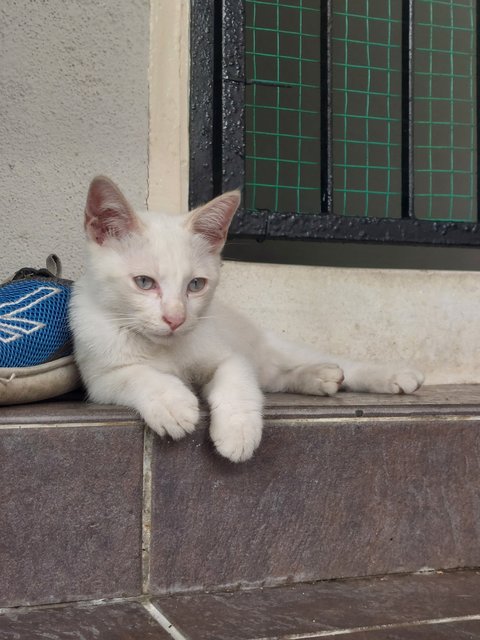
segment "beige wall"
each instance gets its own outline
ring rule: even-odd
[[[356,269],[251,264],[229,262],[224,265],[220,292],[225,300],[240,307],[264,326],[332,353],[357,358],[378,359],[383,361],[405,359],[414,363],[424,371],[430,384],[445,383],[480,382],[480,341],[477,326],[480,315],[480,273],[466,272]]]
[[[139,0],[66,2],[59,0],[25,3],[3,0],[0,10],[0,114],[2,225],[0,278],[26,264],[39,265],[52,249],[62,255],[67,275],[76,276],[81,269],[82,249],[81,217],[87,184],[91,176],[102,171],[117,180],[136,206],[142,206],[147,198],[151,207],[176,211],[186,207],[188,192],[188,30],[189,4],[187,0]],[[480,317],[480,274],[475,272],[444,272],[373,270],[228,263],[224,267],[220,294],[265,326],[330,351],[360,357],[385,359],[410,358],[426,370],[429,382],[480,382],[479,361],[480,342],[476,328]]]

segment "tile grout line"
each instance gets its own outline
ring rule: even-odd
[[[156,621],[163,629],[167,631],[174,640],[190,640],[180,632],[166,617],[158,608],[149,601],[142,603],[144,607],[147,611]]]
[[[377,420],[392,422],[400,420],[410,422],[420,421],[425,422],[430,422],[440,418],[448,422],[455,422],[459,420],[472,421],[478,421],[480,414],[480,407],[470,407],[470,412],[463,414],[455,413],[462,405],[448,405],[446,414],[435,410],[436,405],[395,405],[395,407],[420,407],[429,413],[407,414],[402,413],[385,415],[381,413],[356,415],[350,414],[339,417],[332,415],[327,416],[310,414],[306,417],[293,416],[289,417],[280,417],[270,414],[268,406],[264,413],[264,421],[266,426],[274,425],[279,426],[299,425],[321,423],[365,423]],[[15,422],[4,424],[0,423],[0,430],[56,429],[63,428],[99,427],[118,428],[136,426],[140,424],[140,419],[131,418],[123,420],[109,420],[70,422],[33,422],[29,423]],[[358,405],[357,410],[370,411],[372,407],[368,405]],[[307,407],[314,412],[318,407]]]
[[[63,602],[36,604],[31,605],[25,604],[14,606],[0,607],[0,616],[13,613],[22,614],[28,613],[34,611],[44,611],[54,609],[62,609],[71,607],[75,607],[80,609],[87,606],[104,606],[120,604],[127,602],[141,603],[138,596],[131,596],[129,597],[97,598],[96,599],[74,600]]]
[[[144,428],[143,470],[142,512],[142,594],[148,594],[150,586],[150,558],[151,536],[152,498],[152,459],[154,432],[145,425]]]
[[[434,423],[440,419],[446,422],[457,422],[461,420],[468,422],[478,422],[479,418],[480,412],[474,412],[464,415],[441,414],[432,412],[431,414],[407,415],[371,415],[336,417],[321,417],[311,416],[304,418],[288,418],[264,417],[264,426],[269,427],[273,425],[278,428],[279,427],[314,425],[317,424],[321,425],[326,424],[343,423],[349,426],[353,424],[371,424],[375,421],[381,422],[392,423],[401,421],[411,423],[419,422],[424,423]]]
[[[104,427],[113,428],[130,427],[138,425],[138,420],[132,419],[133,420],[104,421],[88,422],[90,421],[74,422],[67,422],[33,423],[22,423],[0,424],[0,431],[5,430],[16,430],[39,429],[61,429],[88,427]]]
[[[474,621],[480,621],[480,614],[474,614],[472,615],[422,620],[400,623],[392,623],[381,625],[366,626],[344,629],[330,630],[296,634],[291,634],[283,636],[252,638],[248,640],[313,640],[320,638],[339,636],[354,635],[358,633],[373,631],[380,631],[400,629],[411,628],[430,625],[429,626],[459,622]]]

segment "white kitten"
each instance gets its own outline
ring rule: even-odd
[[[86,274],[76,283],[71,308],[71,325],[74,333],[76,358],[91,399],[98,402],[122,404],[135,408],[155,432],[177,439],[194,430],[199,417],[198,401],[191,388],[199,387],[209,404],[211,412],[210,434],[217,451],[234,462],[249,459],[261,441],[263,391],[284,391],[320,395],[334,395],[340,387],[355,391],[390,393],[412,393],[423,383],[423,376],[416,371],[384,365],[353,363],[322,355],[309,348],[291,343],[263,331],[213,298],[220,270],[220,256],[231,220],[239,204],[240,196],[237,191],[230,192],[187,214],[135,213],[115,184],[105,177],[97,177],[91,183],[85,211],[88,256]]]

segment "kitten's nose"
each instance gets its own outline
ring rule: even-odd
[[[172,331],[174,331],[185,322],[185,314],[166,314],[162,316],[162,320],[170,327]]]

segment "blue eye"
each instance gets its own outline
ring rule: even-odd
[[[157,288],[157,284],[155,280],[149,277],[144,275],[140,275],[133,278],[134,281],[138,288],[142,290],[149,290]]]
[[[187,291],[190,292],[195,293],[200,291],[204,289],[207,283],[207,282],[206,278],[198,277],[199,278],[195,278],[190,281],[187,287]]]

